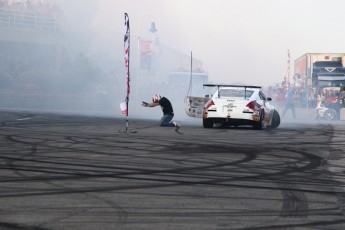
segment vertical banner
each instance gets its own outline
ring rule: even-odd
[[[126,71],[127,87],[127,97],[129,96],[130,92],[130,74],[129,67],[130,49],[130,30],[128,14],[126,12],[125,15],[125,29],[124,42],[125,60]]]
[[[130,54],[130,33],[129,18],[127,13],[125,13],[125,26],[124,43],[125,59],[126,75],[126,79],[127,89],[126,93],[127,93],[125,101],[120,104],[120,106],[122,114],[126,115],[126,132],[128,129],[128,108],[130,89],[130,73],[129,69],[130,65],[129,66]]]

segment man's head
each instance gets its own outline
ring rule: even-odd
[[[161,98],[162,97],[158,94],[154,95],[152,98],[152,102],[154,103],[158,103]]]

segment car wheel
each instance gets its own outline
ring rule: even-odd
[[[323,117],[324,115],[324,119],[329,120],[335,120],[336,115],[334,110],[331,110],[329,109],[325,111]]]
[[[213,128],[213,126],[214,124],[212,120],[208,119],[203,119],[203,127],[206,128]]]
[[[280,117],[279,113],[275,110],[274,110],[272,118],[271,126],[269,127],[273,128],[277,128],[280,124]]]

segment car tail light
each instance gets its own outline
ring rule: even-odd
[[[207,102],[204,106],[204,110],[209,110],[207,109],[214,105],[216,104],[212,101],[214,100],[211,100]]]
[[[260,112],[260,107],[262,106],[255,101],[250,101],[252,102],[249,102],[246,106],[243,111],[245,113],[252,113],[259,114]]]

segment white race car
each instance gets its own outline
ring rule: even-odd
[[[205,84],[204,87],[217,87],[217,90],[211,98],[206,98],[186,97],[185,102],[185,110],[188,115],[194,117],[201,117],[198,115],[202,115],[204,128],[212,128],[215,126],[219,127],[249,125],[256,129],[260,130],[264,128],[277,128],[280,124],[280,116],[273,106],[270,102],[272,99],[265,96],[260,86],[230,85],[225,85]],[[199,102],[196,107],[193,103],[196,100]],[[204,107],[200,107],[201,103]]]

